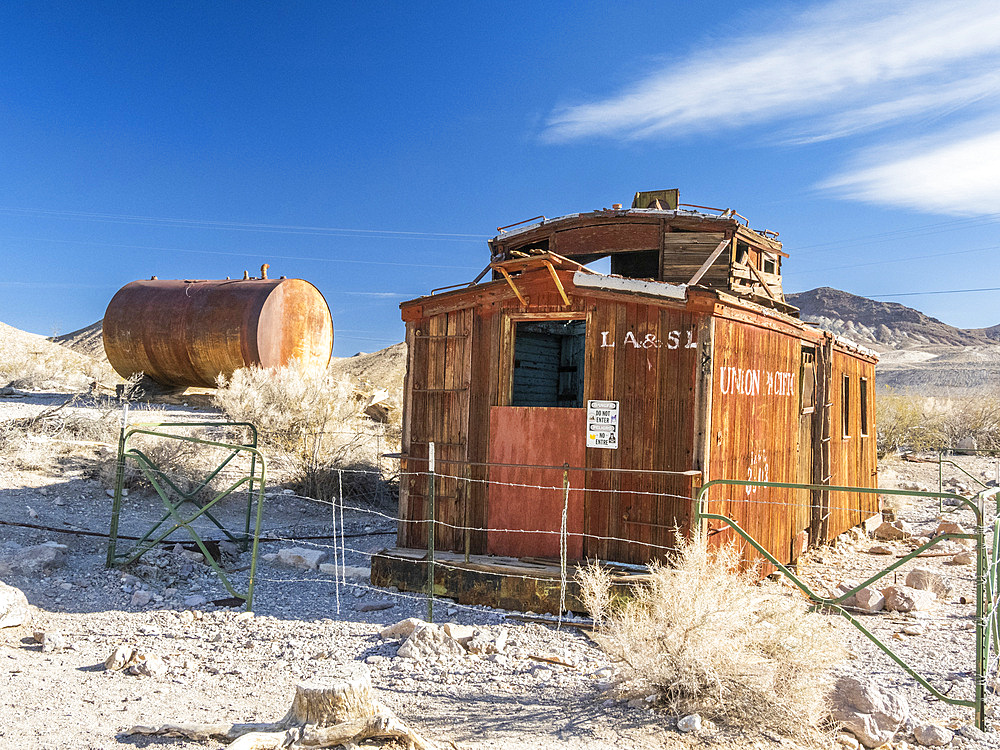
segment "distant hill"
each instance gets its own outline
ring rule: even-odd
[[[917,310],[895,302],[882,302],[827,287],[823,287],[805,292],[785,295],[788,301],[799,308],[802,319],[815,323],[828,330],[852,339],[895,349],[926,345],[971,346],[1000,343],[1000,325],[982,329],[960,329],[924,314]]]
[[[70,333],[52,337],[48,340],[67,347],[83,354],[100,359],[106,358],[103,342],[103,321],[100,320],[86,327]]]
[[[889,386],[897,390],[937,396],[960,395],[1000,389],[1000,325],[978,329],[963,329],[952,326],[899,303],[879,301],[825,287],[786,296],[787,301],[800,308],[801,319],[878,350],[880,355],[876,378],[879,386]]]

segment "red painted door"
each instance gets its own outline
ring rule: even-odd
[[[488,521],[487,550],[489,554],[517,557],[559,557],[561,520],[566,497],[563,487],[563,465],[583,467],[586,459],[586,409],[551,407],[491,407],[490,412],[490,481],[488,497]],[[583,557],[584,502],[584,471],[569,472],[570,488],[567,513],[567,557],[573,561]],[[532,466],[497,466],[497,464],[527,464]]]

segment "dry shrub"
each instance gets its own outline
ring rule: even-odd
[[[627,696],[655,696],[666,711],[678,715],[696,713],[735,726],[762,726],[800,737],[818,728],[827,713],[826,701],[831,685],[830,669],[844,654],[831,623],[823,615],[811,612],[801,597],[759,586],[757,569],[740,570],[740,556],[734,545],[711,549],[700,538],[690,541],[680,538],[672,568],[653,564],[648,582],[635,587],[633,598],[617,605],[610,599],[607,576],[591,567],[579,576],[584,600],[597,609],[591,613],[600,625],[595,637],[604,650],[617,661],[621,689]]]
[[[251,422],[257,427],[263,444],[268,450],[272,468],[301,494],[323,500],[337,496],[343,484],[345,495],[368,497],[376,495],[382,479],[377,470],[380,453],[398,448],[398,431],[394,426],[377,423],[363,416],[370,396],[365,388],[348,376],[333,377],[329,373],[312,371],[294,365],[274,370],[255,367],[237,370],[231,378],[219,378],[215,401],[231,420]]]
[[[890,388],[879,390],[876,400],[876,430],[878,451],[880,455],[903,449],[920,450],[958,447],[960,442],[971,438],[979,449],[1000,450],[1000,396],[986,392],[969,396],[949,398],[924,397],[899,393]]]

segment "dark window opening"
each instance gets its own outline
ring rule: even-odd
[[[860,414],[860,436],[868,436],[869,432],[868,421],[868,382],[867,378],[861,378],[859,384]]]
[[[518,321],[515,326],[513,379],[510,404],[516,406],[583,408],[584,389],[585,320],[556,321]]]
[[[815,347],[803,347],[801,351],[800,386],[800,396],[801,414],[814,413],[815,405]]]
[[[846,438],[850,437],[850,377],[846,375],[843,377],[842,392],[842,412],[841,416],[842,426],[842,436]]]
[[[660,275],[660,255],[659,250],[649,250],[643,251],[611,254],[611,273],[629,278],[657,280]]]
[[[744,242],[737,241],[736,246],[735,257],[734,259],[737,264],[745,264],[748,262],[748,258],[750,251],[750,246]]]
[[[512,257],[516,257],[515,253],[534,254],[549,252],[549,238],[537,240],[522,246],[510,249],[509,253]]]
[[[772,256],[765,255],[763,257],[763,272],[769,274],[777,274],[777,264],[776,259]]]

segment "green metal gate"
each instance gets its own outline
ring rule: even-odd
[[[251,423],[217,422],[148,422],[129,425],[124,423],[119,436],[116,477],[107,558],[107,567],[129,565],[161,543],[172,541],[171,536],[182,528],[198,548],[230,594],[244,601],[247,609],[251,611],[266,480],[266,462],[257,445],[257,430]],[[191,489],[185,490],[146,453],[128,444],[135,437],[141,435],[220,449],[225,458]],[[163,515],[126,551],[118,552],[119,527],[127,462],[133,462],[157,493],[164,507]],[[252,553],[248,585],[245,592],[236,591],[228,576],[211,553],[204,540],[194,525],[201,518],[207,519],[229,541]],[[245,486],[247,503],[243,528],[233,531],[226,528],[213,511],[222,500]],[[250,436],[245,442],[226,442],[195,437],[178,431],[193,428],[245,428]],[[249,456],[249,470],[237,472],[236,478],[204,502],[199,499],[204,490],[228,467],[237,465],[239,456]]]
[[[1000,590],[1000,567],[997,562],[1000,551],[1000,488],[984,489],[972,500],[953,493],[805,484],[735,480],[711,480],[701,487],[694,500],[693,512],[696,528],[701,528],[703,521],[712,520],[724,523],[772,564],[809,598],[816,607],[831,610],[843,616],[873,643],[936,698],[948,704],[974,709],[976,726],[985,730],[985,703],[987,679],[995,671],[1000,652],[1000,624],[997,595]],[[730,517],[703,511],[708,491],[715,486],[731,486],[796,489],[934,498],[940,501],[950,498],[969,508],[975,515],[976,522],[973,532],[965,534],[947,533],[935,537],[840,596],[833,598],[819,596]],[[971,700],[950,697],[936,688],[845,609],[843,603],[864,588],[869,586],[946,539],[972,539],[975,543],[976,565],[976,657],[975,698]],[[990,529],[993,535],[992,544],[987,544],[984,522],[986,501],[996,502],[997,515]]]

